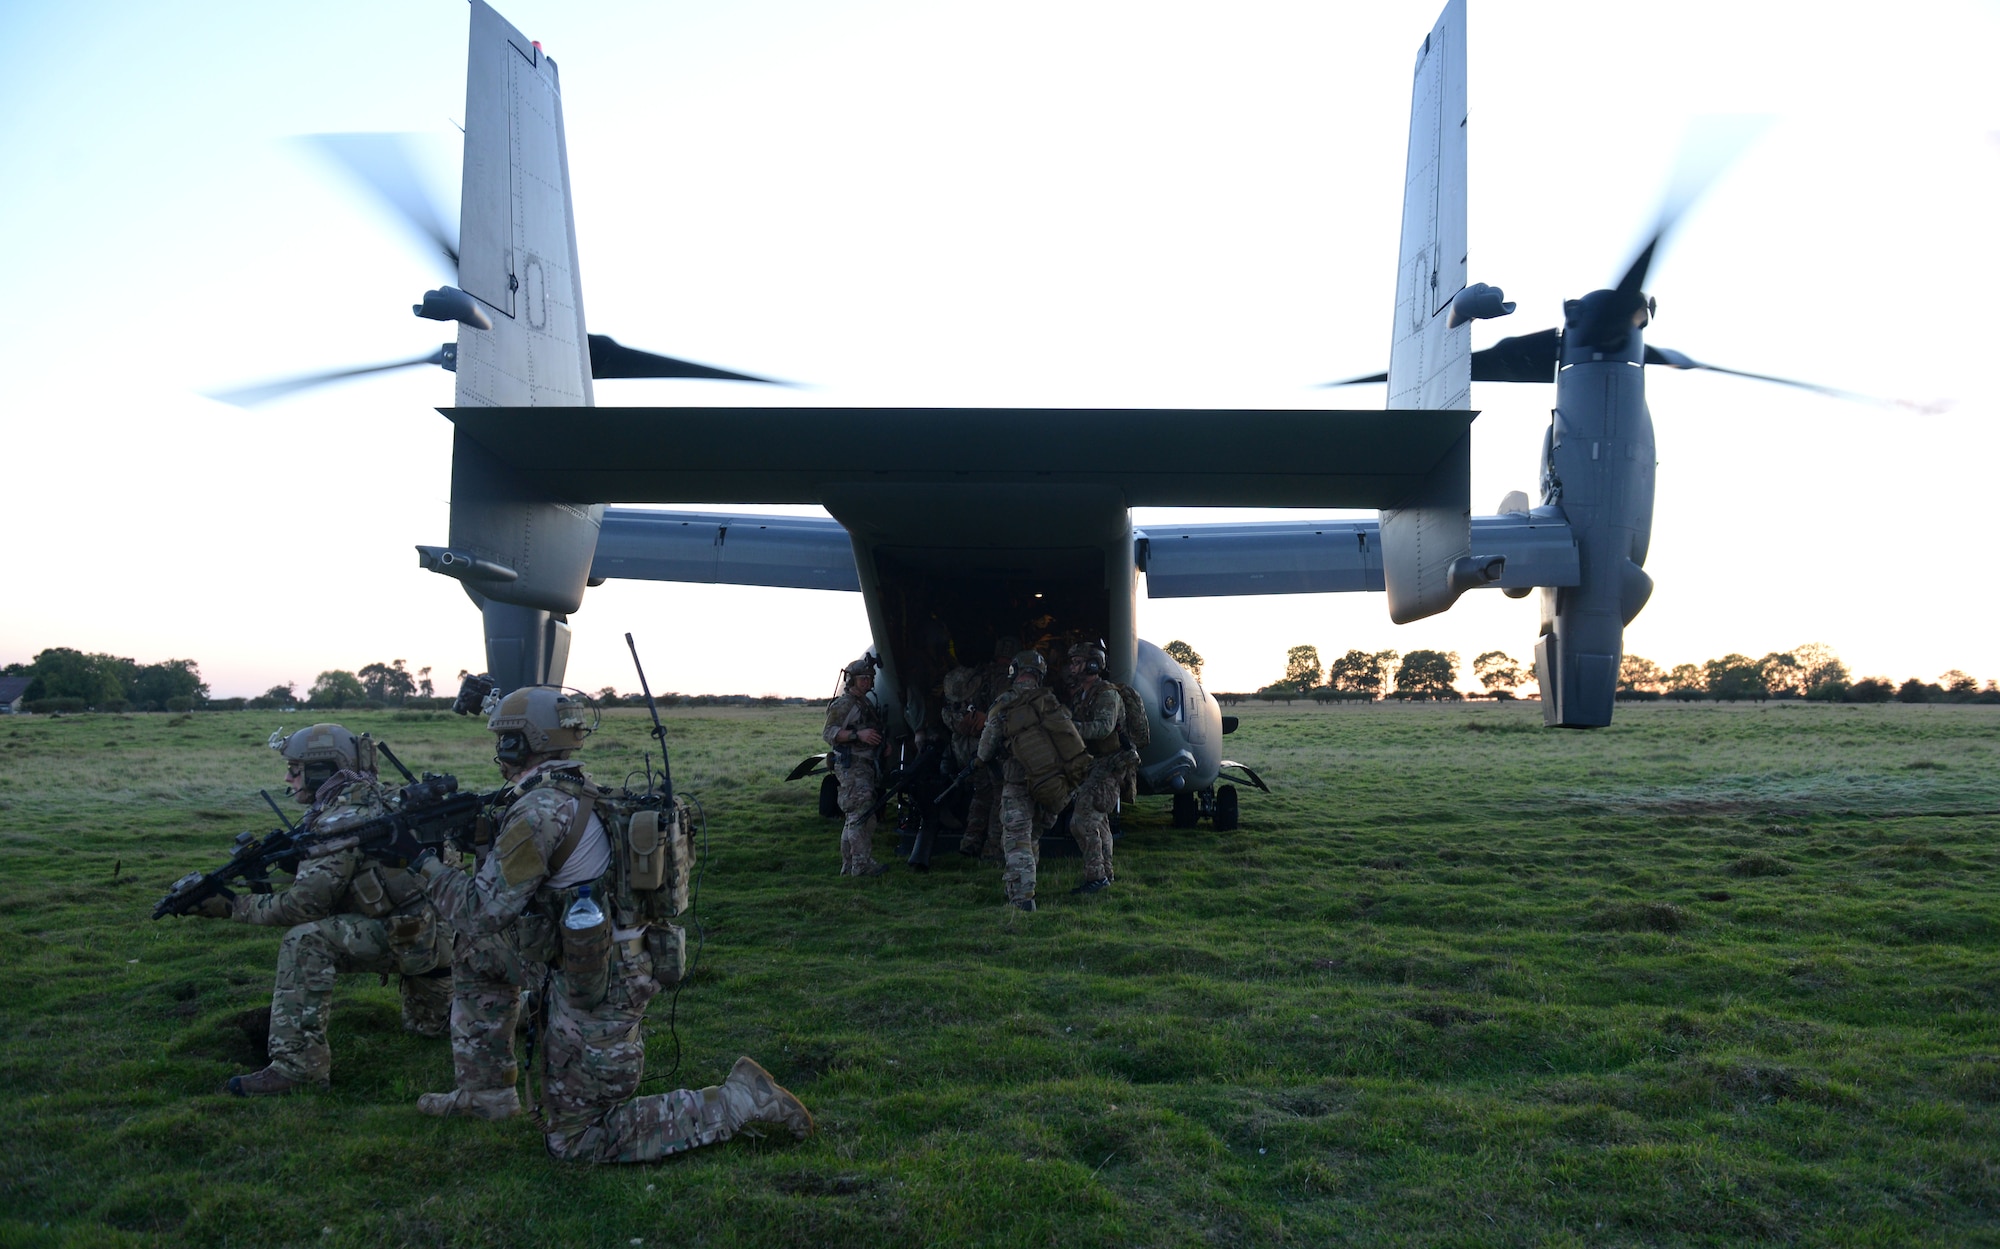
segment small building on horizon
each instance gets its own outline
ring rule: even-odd
[[[0,714],[20,714],[27,690],[32,682],[32,677],[0,677]]]

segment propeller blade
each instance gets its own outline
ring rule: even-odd
[[[598,379],[641,378],[695,378],[739,381],[785,386],[793,383],[730,371],[701,364],[667,357],[624,346],[607,335],[589,334],[588,339],[592,377]]]
[[[448,345],[425,357],[299,376],[225,391],[205,393],[205,397],[242,408],[250,408],[295,392],[355,377],[425,365],[446,366],[450,360],[452,348]]]
[[[1385,372],[1350,378],[1342,380],[1319,384],[1316,388],[1334,388],[1360,384],[1386,383],[1388,374]]]
[[[1684,370],[1703,370],[1793,387],[1844,400],[1887,406],[1900,406],[1926,410],[1926,406],[1831,387],[1815,383],[1718,366],[1698,361],[1678,351],[1647,344],[1644,363]]]
[[[443,213],[418,174],[418,161],[413,158],[410,136],[397,133],[351,133],[310,135],[310,141],[382,200],[420,239],[437,249],[450,263],[450,275],[456,280],[458,265],[458,243],[455,229],[447,227]]]
[[[1490,347],[1471,353],[1471,380],[1478,382],[1550,382],[1555,379],[1561,351],[1561,331],[1551,328],[1526,335],[1503,338]]]
[[[1614,288],[1622,295],[1635,298],[1641,292],[1650,266],[1661,248],[1686,213],[1770,125],[1770,117],[1720,116],[1701,119],[1683,140],[1668,191],[1653,232]]]

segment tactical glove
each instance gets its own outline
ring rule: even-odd
[[[216,894],[203,899],[195,909],[195,913],[203,917],[223,919],[233,917],[233,903],[229,898]]]

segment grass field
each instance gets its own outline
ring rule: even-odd
[[[268,713],[34,718],[0,725],[0,1245],[768,1245],[1421,1245],[2000,1244],[2000,708],[1947,706],[1642,706],[1594,733],[1545,732],[1536,705],[1468,707],[1246,708],[1228,752],[1260,769],[1277,793],[1245,795],[1239,832],[1170,830],[1162,798],[1127,813],[1114,889],[1077,899],[1077,859],[1046,861],[1038,914],[1003,908],[996,870],[944,853],[932,874],[838,879],[837,826],[816,815],[814,782],[780,779],[816,742],[817,710],[684,711],[669,718],[677,782],[700,795],[709,819],[701,965],[678,1000],[679,1073],[661,999],[649,1021],[651,1089],[716,1082],[739,1052],[756,1055],[813,1108],[821,1131],[804,1145],[734,1142],[654,1166],[593,1168],[549,1162],[530,1125],[428,1121],[412,1100],[451,1079],[447,1046],[400,1032],[394,988],[348,976],[336,993],[332,1092],[255,1102],[220,1095],[225,1077],[263,1062],[232,1019],[267,1002],[279,931],[147,914],[173,877],[220,861],[231,834],[269,825],[255,788],[276,784]],[[375,712],[345,720],[388,740],[408,762],[491,786],[490,739],[472,720]],[[619,712],[584,757],[602,781],[637,767],[645,723]]]

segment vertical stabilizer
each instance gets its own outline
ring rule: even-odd
[[[456,363],[456,404],[461,407],[578,407],[593,401],[556,63],[482,0],[471,0],[459,264],[461,286],[488,308],[491,330],[461,324]],[[567,650],[566,615],[580,605],[601,522],[603,505],[555,500],[528,490],[492,456],[461,437],[455,445],[450,548],[498,574],[464,578],[485,615],[489,670],[503,689],[540,682],[561,682]]]
[[[1450,0],[1419,52],[1413,88],[1394,328],[1388,377],[1388,406],[1393,409],[1470,409],[1470,325],[1450,325],[1451,301],[1466,285],[1467,234],[1466,35],[1465,0]],[[1453,571],[1471,556],[1470,505],[1470,434],[1448,452],[1410,499],[1380,515],[1384,578],[1392,619],[1400,624],[1448,609],[1465,586]]]

